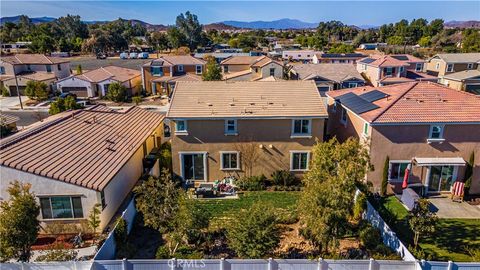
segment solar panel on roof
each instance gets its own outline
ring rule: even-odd
[[[373,102],[377,100],[382,99],[389,96],[389,95],[385,93],[378,90],[373,90],[366,93],[360,95],[360,97],[364,99],[369,102]]]
[[[340,103],[354,112],[358,114],[359,114],[379,108],[380,107],[372,103],[353,93],[347,93],[343,95],[336,98],[336,100],[340,102]]]
[[[369,64],[367,63],[371,63],[375,61],[377,59],[368,58],[363,59],[361,62]]]
[[[395,56],[390,56],[398,60],[403,61],[407,61],[408,59],[408,57],[404,55],[393,55]]]

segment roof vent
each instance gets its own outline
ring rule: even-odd
[[[250,103],[248,104],[252,106],[256,104],[254,102],[250,102]]]
[[[228,104],[231,106],[235,106],[235,103],[232,102]]]
[[[208,103],[207,102],[207,106],[212,107],[213,105],[214,104]]]
[[[268,102],[268,105],[274,105],[274,103],[272,102]]]
[[[106,138],[105,142],[112,144],[116,143],[112,140],[108,139],[107,139]]]

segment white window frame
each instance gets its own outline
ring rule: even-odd
[[[5,67],[4,66],[0,66],[0,74],[3,74],[1,75],[5,74]]]
[[[365,64],[363,64],[363,70],[367,70],[367,65]]]
[[[292,119],[292,125],[291,134],[291,138],[311,138],[312,124],[312,119],[310,118],[294,118],[296,119]],[[308,132],[306,133],[295,133],[295,121],[302,121],[302,128],[303,126],[303,122],[304,120],[308,120]]]
[[[53,220],[57,221],[68,220],[77,220],[86,219],[87,217],[85,216],[83,203],[82,199],[83,195],[40,195],[42,196],[37,196],[39,201],[40,207],[41,220]],[[54,218],[53,215],[53,209],[51,199],[54,197],[68,197],[70,200],[70,204],[72,216],[72,218]],[[44,198],[49,198],[50,209],[52,217],[53,218],[44,218],[43,215],[43,211],[41,205],[40,199],[46,199]],[[72,197],[79,197],[80,199],[81,206],[82,210],[82,216],[84,217],[75,217],[74,212],[73,201]]]
[[[427,141],[428,143],[435,142],[442,142],[445,140],[443,134],[444,134],[444,130],[445,126],[444,125],[436,124],[432,124],[429,129],[429,135]],[[440,129],[440,133],[438,138],[432,138],[433,130],[435,127],[439,127]]]
[[[220,170],[225,171],[229,171],[240,170],[240,153],[237,151],[220,151]],[[225,168],[223,161],[223,155],[225,154],[236,154],[237,158],[237,167],[233,168]]]
[[[178,70],[180,72],[184,72],[184,66],[182,65],[178,65],[177,71]]]
[[[338,106],[336,101],[335,100],[332,106],[332,112],[336,113],[337,109],[337,105]]]
[[[238,123],[237,119],[225,119],[224,128],[224,134],[228,136],[228,135],[233,136],[231,135],[235,136],[238,135]],[[230,121],[234,121],[234,131],[229,131],[228,128],[228,122]]]
[[[446,71],[449,72],[453,72],[454,70],[454,64],[447,64],[447,67]]]
[[[163,76],[163,72],[162,67],[156,66],[152,66],[151,69],[152,76],[157,77],[159,77]],[[159,73],[155,73],[154,70],[157,69],[159,70]]]
[[[364,123],[363,127],[362,132],[365,137],[368,136],[368,131],[369,133],[370,126],[368,122],[364,122]]]
[[[470,69],[468,70],[473,69],[474,64],[472,63],[468,63],[467,65],[467,69]]]
[[[421,63],[416,63],[415,71],[417,71],[418,72],[423,71],[423,64]]]
[[[346,126],[348,122],[348,113],[347,109],[342,106],[341,116],[340,121],[344,126]],[[345,115],[345,119],[343,119],[344,117]]]
[[[390,77],[388,76],[393,76],[393,68],[391,67],[385,67],[385,76]],[[390,74],[388,74],[389,72],[390,70]]]
[[[348,88],[354,88],[358,86],[358,83],[354,82],[348,82]]]
[[[440,64],[441,63],[436,63],[435,68],[437,69],[435,70],[439,70]]]
[[[402,66],[400,67],[399,68],[399,73],[405,72],[404,71],[404,67]]]
[[[297,172],[302,172],[307,171],[309,170],[309,166],[310,160],[311,151],[293,150],[291,151],[290,152],[290,171]],[[294,169],[293,167],[294,159],[293,161],[294,154],[307,154],[307,165],[306,169]]]
[[[396,178],[398,179],[391,178],[391,176],[393,164],[409,164],[412,162],[409,160],[391,160],[389,161],[388,176],[388,181],[391,183],[398,183],[403,182],[403,178]]]
[[[201,65],[196,65],[196,74],[202,74],[203,72],[203,66]]]
[[[208,161],[208,152],[204,151],[195,151],[187,152],[189,151],[183,152],[177,152],[179,153],[180,165],[180,171],[181,175],[180,175],[183,180],[185,180],[184,169],[185,171],[184,164],[184,155],[202,154],[203,156],[204,173],[204,177],[203,181],[206,182],[207,182],[208,177],[207,172],[208,174],[208,170],[207,168],[208,164],[207,159]],[[202,181],[200,180],[195,180],[198,181]]]
[[[183,119],[176,119],[175,122],[175,134],[180,135],[188,135],[188,125],[187,120]],[[184,128],[185,126],[184,130],[177,130],[178,125],[178,121],[179,122],[182,121],[184,122]]]

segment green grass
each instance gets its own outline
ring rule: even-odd
[[[282,192],[278,191],[274,192],[264,191],[252,191],[250,192],[246,192],[237,199],[202,199],[198,201],[201,209],[210,213],[212,217],[212,223],[221,226],[222,220],[230,218],[243,209],[247,209],[257,202],[264,204],[269,204],[276,208],[277,213],[294,211],[300,192]]]
[[[437,224],[435,233],[429,236],[420,239],[420,247],[427,253],[434,254],[437,260],[449,260],[461,262],[462,261],[473,261],[466,248],[473,247],[480,250],[480,219],[439,219]],[[382,217],[391,227],[397,234],[402,241],[408,246],[412,245],[413,234],[409,227],[407,219],[408,212],[405,208],[395,196],[382,198],[379,203],[370,200]]]

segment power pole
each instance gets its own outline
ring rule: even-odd
[[[23,110],[23,106],[21,98],[21,95],[19,89],[17,75],[15,72],[15,71],[14,69],[14,74],[16,86],[16,89],[20,104],[21,110]]]

